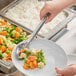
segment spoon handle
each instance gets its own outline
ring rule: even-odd
[[[43,18],[41,21],[32,34],[29,40],[28,41],[29,44],[34,38],[40,30],[48,18],[51,14],[49,13],[47,13]]]

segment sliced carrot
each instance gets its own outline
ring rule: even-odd
[[[13,60],[10,58],[8,58],[7,61],[9,61],[9,62]]]
[[[33,69],[35,68],[32,62],[30,62],[30,68]]]
[[[2,45],[0,48],[0,51],[1,49],[3,54],[6,50],[6,47]]]
[[[11,38],[11,42],[12,41],[15,39]]]
[[[27,50],[25,49],[24,49],[19,52],[23,53]]]
[[[29,65],[30,64],[30,60],[27,60],[26,63],[27,64]]]
[[[0,46],[3,42],[3,38],[0,37]]]
[[[35,56],[31,57],[35,60],[38,58]]]
[[[11,58],[11,53],[7,53],[8,56],[6,57]]]
[[[29,55],[28,57],[29,61],[31,58]]]
[[[31,68],[27,67],[27,64],[26,63],[25,65],[24,63],[23,68],[27,70]]]
[[[7,25],[7,22],[6,21],[2,21],[2,25]]]
[[[34,60],[33,63],[34,66],[37,67],[38,67],[38,64],[36,60]]]
[[[2,31],[2,35],[5,36],[7,36],[7,31]]]
[[[28,50],[24,49],[20,51],[19,54],[20,56],[20,54],[25,52],[26,51]]]
[[[37,57],[35,56],[30,57],[30,55],[28,58],[31,62],[37,59]]]
[[[0,32],[0,35],[2,35],[2,32]]]
[[[8,59],[7,61],[9,62],[13,60]]]
[[[15,31],[16,30],[18,32],[20,32],[21,28],[20,27],[16,27]]]
[[[19,32],[15,32],[15,38],[19,38],[20,37],[20,33]]]
[[[13,48],[9,48],[8,50],[12,52],[13,50]]]
[[[0,26],[7,25],[7,22],[5,21],[0,21]]]

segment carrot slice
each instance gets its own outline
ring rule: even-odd
[[[28,57],[29,61],[31,58],[29,55]]]
[[[3,40],[0,36],[0,46],[3,42]]]
[[[26,51],[28,50],[26,49],[24,49],[20,51],[19,54],[20,56],[20,54],[25,52]]]
[[[18,32],[20,32],[21,28],[20,27],[16,27],[15,31],[16,30]]]
[[[6,21],[2,21],[2,25],[7,25],[7,22]]]
[[[20,33],[19,32],[15,32],[15,38],[19,38],[20,37]]]
[[[32,62],[30,62],[30,68],[33,69],[35,68]]]
[[[0,48],[0,51],[1,49],[3,54],[6,50],[6,47],[2,45]]]
[[[11,42],[12,41],[15,39],[11,38]]]
[[[37,59],[37,57],[35,56],[30,57],[30,55],[28,58],[31,62]]]
[[[27,70],[31,68],[27,67],[27,64],[26,63],[25,65],[24,63],[23,68]]]
[[[13,50],[13,48],[9,48],[8,50],[12,52]]]
[[[38,65],[38,64],[36,60],[35,61],[34,59],[33,64],[37,69]]]
[[[10,58],[8,58],[7,61],[9,61],[9,62],[13,60]]]
[[[7,61],[9,62],[13,60],[8,59]]]
[[[30,60],[28,60],[27,59],[26,64],[30,65]]]
[[[11,53],[7,53],[9,59],[10,57],[11,59]]]
[[[7,25],[7,22],[5,21],[0,21],[0,26]]]
[[[2,35],[5,36],[7,36],[7,31],[2,31]]]

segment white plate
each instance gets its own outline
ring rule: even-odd
[[[23,67],[23,61],[22,60],[18,60],[16,57],[16,52],[15,47],[12,54],[12,60],[16,68],[20,71],[26,75],[33,76],[51,76],[55,71],[55,67],[57,67],[64,68],[67,64],[67,57],[64,51],[61,47],[57,45],[53,42],[49,40],[45,39],[36,39],[32,41],[32,44],[31,42],[29,47],[32,49],[42,49],[44,53],[46,60],[46,66],[42,69],[27,70],[23,69],[22,65]]]

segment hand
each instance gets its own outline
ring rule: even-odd
[[[46,13],[47,15],[48,11],[51,15],[46,22],[46,23],[51,21],[62,9],[61,7],[63,6],[60,7],[59,3],[55,1],[47,1],[44,6],[41,10],[40,13],[40,19],[42,19]]]
[[[41,8],[40,15],[40,19],[42,19],[43,18],[45,14],[50,13],[51,15],[46,22],[46,23],[51,21],[55,16],[65,8],[71,5],[76,3],[76,0],[53,0],[51,1],[47,1],[42,9]]]
[[[67,68],[62,69],[56,68],[58,67],[55,68],[57,73],[60,75],[58,76],[72,76],[76,75],[76,64],[72,64],[66,67]]]

